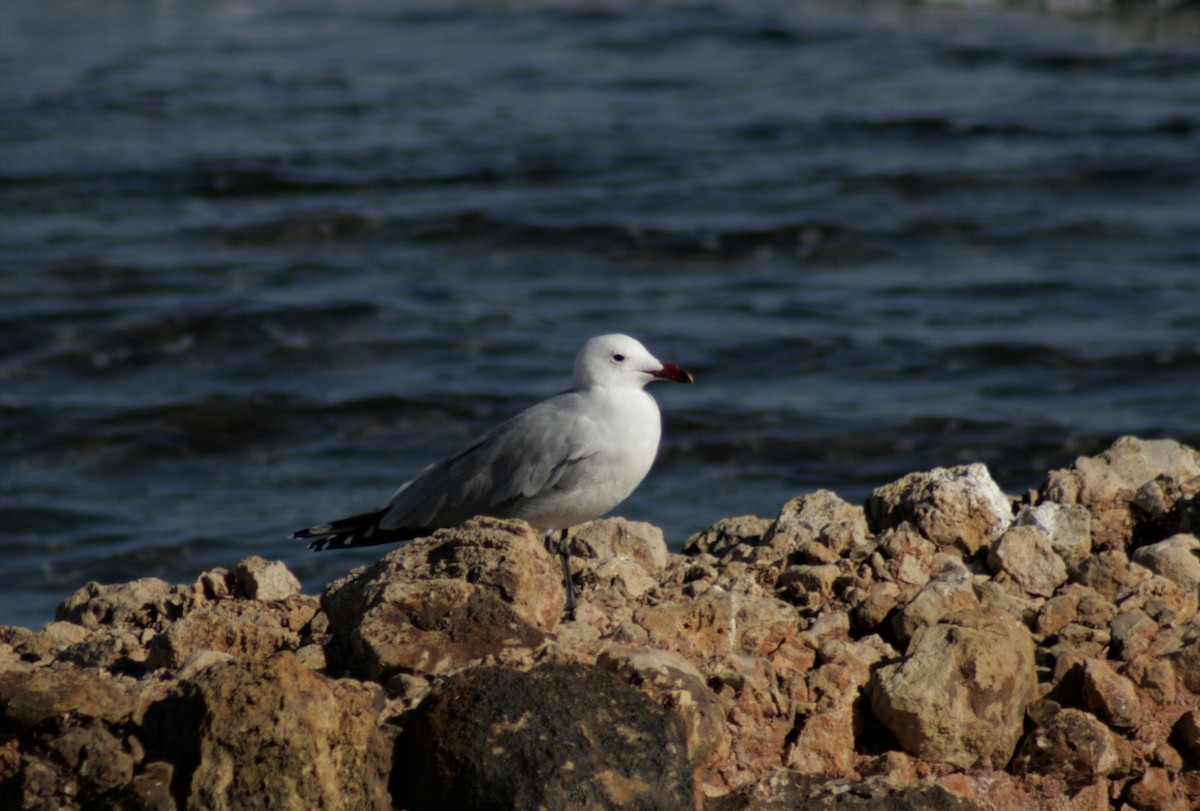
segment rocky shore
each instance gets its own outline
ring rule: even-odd
[[[1200,453],[1175,442],[1125,437],[1102,454],[1049,473],[1041,489],[1014,498],[1002,493],[982,464],[914,473],[877,489],[861,507],[823,490],[789,500],[776,518],[732,517],[687,540],[683,554],[670,554],[657,528],[613,518],[577,528],[573,563],[582,601],[574,622],[560,621],[564,595],[558,563],[521,522],[480,519],[391,551],[309,597],[283,564],[254,557],[181,586],[150,578],[117,585],[89,584],[61,603],[55,620],[39,631],[0,626],[0,807],[18,809],[347,809],[404,808],[869,809],[1186,809],[1200,807],[1200,540]]]

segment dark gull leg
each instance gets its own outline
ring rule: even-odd
[[[566,618],[573,619],[576,606],[576,600],[573,581],[570,570],[569,560],[571,547],[568,530],[564,528],[560,532],[558,544],[558,553],[562,564],[566,597],[566,603],[564,613]]]

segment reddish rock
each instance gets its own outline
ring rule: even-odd
[[[1088,659],[1083,669],[1083,696],[1086,706],[1113,727],[1120,729],[1128,729],[1137,725],[1141,720],[1141,706],[1136,689],[1131,681],[1117,673],[1104,661],[1096,659]]]
[[[1060,711],[1028,735],[1015,761],[1017,772],[1035,772],[1058,777],[1071,787],[1083,786],[1124,770],[1128,765],[1128,754],[1108,727],[1095,716],[1080,710],[1069,708]]]

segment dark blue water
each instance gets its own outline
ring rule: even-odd
[[[1125,433],[1200,441],[1200,30],[1190,16],[1066,17],[1007,11],[839,2],[414,6],[387,2],[71,2],[4,0],[0,15],[0,622],[39,626],[79,584],[154,575],[179,583],[253,553],[286,560],[313,591],[381,550],[315,556],[285,537],[291,529],[377,505],[407,476],[517,410],[567,386],[574,349],[591,334],[624,330],[697,374],[697,386],[654,388],[666,415],[665,445],[654,472],[618,513],[661,525],[674,545],[724,515],[773,514],[789,496],[825,486],[852,500],[910,470],[982,460],[1013,494]]]

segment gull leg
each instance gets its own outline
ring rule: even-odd
[[[571,545],[568,536],[568,530],[564,528],[560,532],[557,548],[562,565],[566,595],[566,603],[564,613],[567,619],[573,619],[576,603],[573,580],[571,576],[569,560]]]

